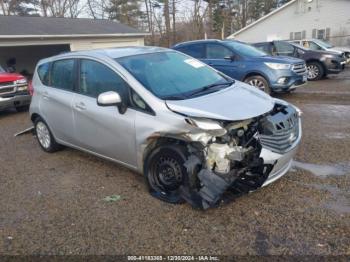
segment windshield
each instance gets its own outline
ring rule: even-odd
[[[255,47],[248,44],[243,43],[239,42],[231,41],[226,41],[225,44],[229,46],[235,50],[239,55],[250,57],[260,57],[265,56],[268,54],[261,50],[260,50]]]
[[[4,73],[5,71],[1,66],[0,64],[0,73]]]
[[[324,41],[318,39],[314,39],[313,41],[322,46],[326,48],[331,48],[334,47],[330,44]]]
[[[182,54],[172,51],[167,52],[162,52],[138,55],[114,59],[119,63],[128,71],[151,92],[156,96],[162,99],[179,100],[189,98],[192,94],[201,95],[201,90],[206,91],[202,93],[209,93],[208,89],[215,86],[224,85],[231,81],[201,62],[197,60]],[[210,92],[218,90],[213,88]]]

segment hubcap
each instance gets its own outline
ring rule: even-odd
[[[315,79],[319,74],[319,68],[317,66],[313,65],[309,65],[307,66],[308,72],[308,79]]]
[[[259,90],[265,91],[265,87],[266,88],[263,82],[258,79],[252,79],[247,83],[255,87],[261,89]]]
[[[50,138],[50,134],[48,129],[46,125],[42,122],[38,122],[36,126],[36,131],[37,137],[41,145],[46,149],[50,147],[51,140]]]

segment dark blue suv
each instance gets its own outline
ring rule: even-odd
[[[182,52],[200,60],[231,77],[257,87],[268,93],[275,92],[287,92],[293,90],[297,86],[301,85],[307,82],[307,70],[304,60],[290,57],[275,57],[267,55],[266,53],[248,44],[242,42],[230,40],[200,40],[188,42],[180,43],[174,46],[173,49]]]

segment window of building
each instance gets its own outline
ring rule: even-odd
[[[312,33],[312,37],[315,38],[323,40],[329,40],[330,38],[330,31],[331,29],[329,28],[325,28],[327,29],[313,29]]]

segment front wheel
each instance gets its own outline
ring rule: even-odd
[[[320,63],[316,62],[310,62],[308,63],[307,64],[308,75],[307,77],[309,81],[312,81],[319,80],[323,77],[324,73],[324,71],[323,67]]]
[[[268,83],[265,78],[261,76],[255,75],[256,76],[251,76],[245,79],[244,82],[255,87],[268,94],[272,93]]]
[[[183,183],[187,172],[184,164],[186,160],[186,152],[185,148],[178,145],[165,145],[159,147],[152,151],[145,161],[144,172],[151,195],[163,201],[175,204],[179,204],[184,202],[180,194],[180,187]]]

